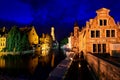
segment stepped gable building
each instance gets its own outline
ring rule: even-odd
[[[96,11],[97,15],[95,18],[91,19],[90,20],[86,22],[86,26],[80,31],[79,32],[79,27],[74,27],[74,36],[73,34],[70,36],[72,41],[71,44],[72,48],[75,47],[77,48],[77,44],[79,44],[78,49],[79,47],[79,52],[83,51],[85,53],[89,52],[92,53],[109,53],[111,55],[113,51],[119,51],[120,49],[120,25],[115,23],[114,19],[109,14],[110,10],[105,8],[102,8]],[[78,39],[79,37],[79,41]],[[118,48],[115,48],[116,47]]]

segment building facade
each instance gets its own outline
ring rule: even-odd
[[[113,44],[117,44],[115,43],[119,44],[120,42],[120,35],[119,37],[120,30],[119,25],[115,23],[114,19],[109,14],[110,10],[105,8],[102,8],[96,11],[97,15],[95,18],[91,19],[90,20],[86,22],[86,26],[79,31],[79,35],[78,35],[79,39],[80,40],[78,40],[74,38],[73,41],[74,44],[79,44],[79,52],[83,51],[85,53],[89,52],[92,53],[110,53],[111,49],[110,48],[111,46],[109,45]],[[77,34],[77,33],[74,28],[74,34]],[[72,45],[73,47],[76,45]],[[74,36],[69,36],[72,37]]]
[[[0,51],[2,51],[6,46],[6,37],[5,36],[1,36],[0,34]]]
[[[76,52],[80,51],[79,50],[79,27],[77,23],[74,24],[74,29],[73,34],[71,31],[71,34],[69,38],[70,39],[72,39],[68,41],[71,41],[68,43],[72,43],[68,45],[71,45],[72,50]]]
[[[34,27],[35,26],[32,26],[30,31],[28,33],[28,38],[31,46],[32,45],[37,45],[39,40],[38,34],[37,33]]]
[[[0,51],[2,51],[6,46],[6,41],[7,35],[7,31],[5,27],[4,27],[0,29]]]
[[[19,27],[20,31],[23,31],[27,33],[29,42],[30,44],[30,46],[37,45],[39,42],[39,37],[36,31],[34,26],[30,27],[26,27],[20,28]]]

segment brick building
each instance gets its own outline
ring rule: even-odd
[[[119,35],[120,31],[119,24],[116,24],[113,18],[113,16],[112,18],[109,14],[110,10],[105,8],[102,8],[96,11],[97,15],[95,18],[91,19],[90,20],[86,22],[86,26],[81,29],[81,31],[79,31],[79,27],[77,26],[78,27],[74,27],[74,36],[70,36],[73,37],[72,42],[73,46],[72,44],[72,47],[76,47],[79,48],[79,52],[83,51],[83,52],[87,53],[85,52],[98,53],[111,53],[111,44],[115,44],[120,45],[119,42],[120,44],[120,37]],[[80,45],[77,45],[78,44]],[[120,48],[119,49],[120,51]]]

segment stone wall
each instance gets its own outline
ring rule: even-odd
[[[88,62],[88,63],[95,73],[96,75],[99,79],[100,80],[120,80],[120,66],[116,66],[107,61],[106,61],[95,56],[89,53],[87,53],[86,58]]]

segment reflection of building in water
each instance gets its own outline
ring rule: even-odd
[[[4,69],[9,71],[8,72],[11,72],[12,69],[16,70],[16,73],[18,71],[22,72],[27,71],[25,72],[30,72],[31,74],[34,73],[35,70],[38,64],[38,57],[36,56],[37,57],[33,56],[35,57],[31,56],[26,55],[28,56],[24,55],[27,57],[22,57],[18,55],[19,56],[12,56],[0,57],[0,69]],[[10,68],[10,71],[9,70]]]
[[[5,68],[5,59],[1,57],[0,58],[0,68]]]
[[[51,67],[54,67],[54,64],[55,54],[52,54],[51,63]]]
[[[86,22],[86,26],[85,27],[80,30],[82,31],[77,31],[80,29],[76,26],[75,28],[74,26],[74,34],[72,33],[71,37],[70,35],[71,40],[69,41],[71,41],[71,45],[74,50],[74,47],[77,47],[79,50],[79,52],[83,51],[84,53],[88,52],[95,53],[108,53],[115,52],[113,51],[117,49],[111,50],[110,45],[111,44],[115,44],[111,46],[113,46],[117,44],[120,44],[120,35],[119,37],[120,32],[120,28],[119,26],[120,24],[116,24],[113,18],[113,16],[112,18],[109,14],[110,10],[105,8],[102,8],[96,11],[97,15],[94,19],[90,19],[90,20]]]
[[[48,56],[43,56],[39,57],[39,61],[38,62],[42,64],[42,66],[48,65],[48,64],[50,61],[50,55],[46,55]]]
[[[29,65],[28,66],[30,73],[34,73],[35,70],[38,64],[38,57],[34,57],[34,58],[31,57],[29,61]]]

